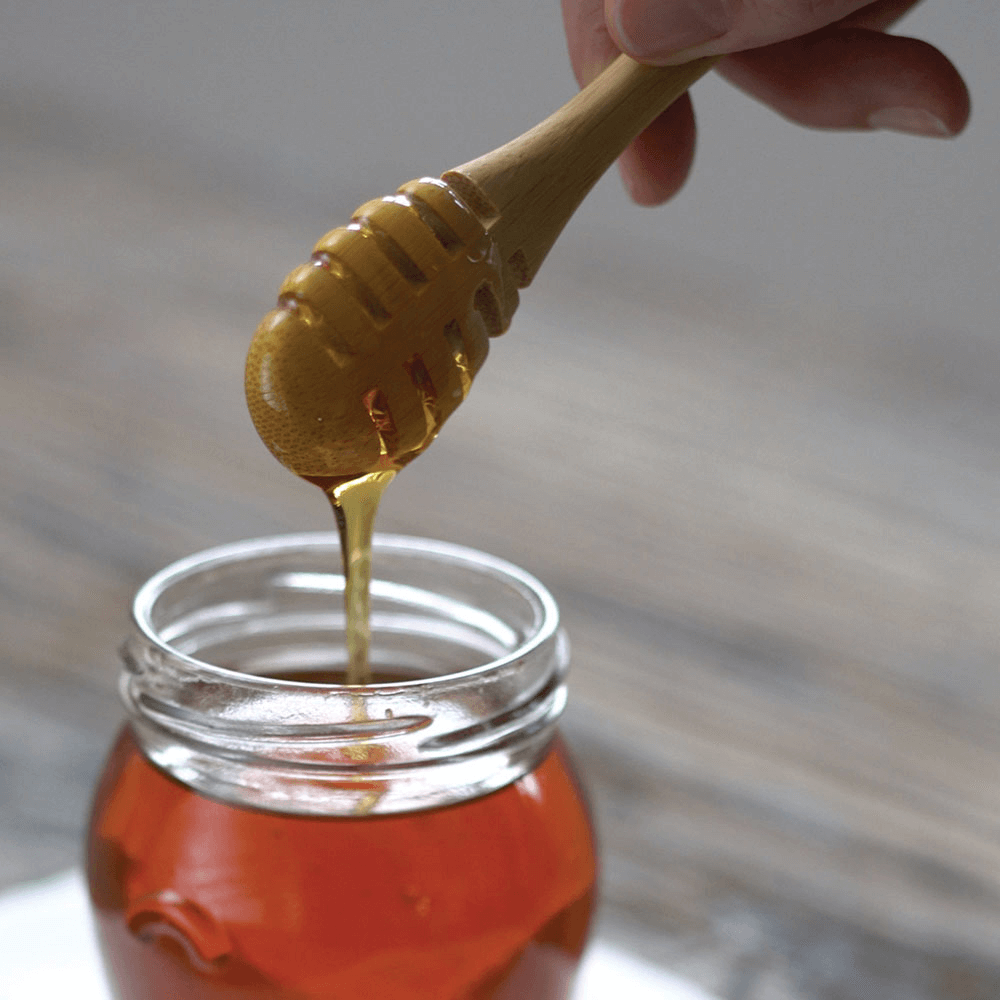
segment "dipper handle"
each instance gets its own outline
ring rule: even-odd
[[[442,177],[481,216],[496,220],[486,228],[523,288],[530,284],[557,237],[591,188],[637,135],[715,64],[717,57],[706,57],[681,66],[651,67],[621,55],[596,79],[551,116],[502,147],[446,172]]]

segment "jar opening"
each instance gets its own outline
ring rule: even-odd
[[[289,811],[324,811],[353,787],[384,781],[383,811],[421,807],[493,789],[525,773],[543,752],[564,702],[568,652],[553,599],[537,580],[508,562],[459,546],[401,536],[375,536],[372,596],[372,665],[378,682],[354,687],[339,682],[346,660],[339,538],[330,532],[260,539],[212,549],[169,566],[141,588],[132,607],[136,632],[126,644],[122,693],[146,755],[188,783],[234,800],[258,802],[262,794]]]

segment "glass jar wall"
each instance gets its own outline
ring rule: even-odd
[[[595,855],[589,813],[555,726],[564,704],[568,653],[553,600],[537,581],[511,565],[474,551],[424,540],[385,536],[376,539],[372,608],[374,686],[348,687],[337,683],[346,658],[338,536],[309,534],[225,546],[181,561],[151,579],[137,595],[120,688],[130,717],[113,749],[95,798],[88,845],[88,878],[104,956],[121,1000],[206,1000],[210,998],[456,1000],[565,1000],[585,941],[594,899]]]

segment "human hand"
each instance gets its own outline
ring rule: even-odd
[[[733,84],[794,122],[818,128],[867,130],[886,129],[924,136],[951,137],[963,129],[969,114],[969,96],[960,74],[942,53],[923,41],[884,32],[920,0],[580,0],[561,0],[572,65],[581,86],[593,79],[621,51],[651,65],[677,63],[708,55],[724,55],[716,70]],[[686,94],[639,136],[619,160],[619,171],[634,201],[646,205],[660,204],[677,192],[689,172],[694,151],[695,125],[691,101]]]

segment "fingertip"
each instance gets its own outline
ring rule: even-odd
[[[873,90],[878,105],[866,115],[866,126],[872,129],[897,131],[912,135],[951,139],[965,128],[971,112],[971,102],[967,85],[958,70],[941,51],[923,40],[893,35],[884,35],[893,49],[896,65],[890,75],[887,67],[881,85]]]
[[[642,207],[655,207],[669,199],[670,193],[645,172],[630,154],[631,148],[619,159],[618,167],[620,176],[629,198],[634,203]]]
[[[968,121],[970,106],[968,90],[959,72],[939,50],[924,41],[846,25],[761,49],[732,55],[719,64],[719,72],[737,86],[791,120],[807,126],[830,129],[889,129],[919,135],[943,137],[957,135]]]
[[[651,124],[628,148],[619,159],[619,171],[630,198],[637,204],[643,206],[660,205],[674,196],[684,184],[690,171],[694,156],[696,129],[693,108],[689,96],[684,95]]]
[[[674,0],[668,3],[645,0],[605,0],[605,14],[609,32],[621,49],[639,61],[666,64],[708,53],[706,46],[723,38],[731,26],[731,12],[724,0]]]
[[[603,0],[562,0],[562,12],[570,59],[578,84],[582,87],[591,82],[619,53],[607,29],[604,13]]]

